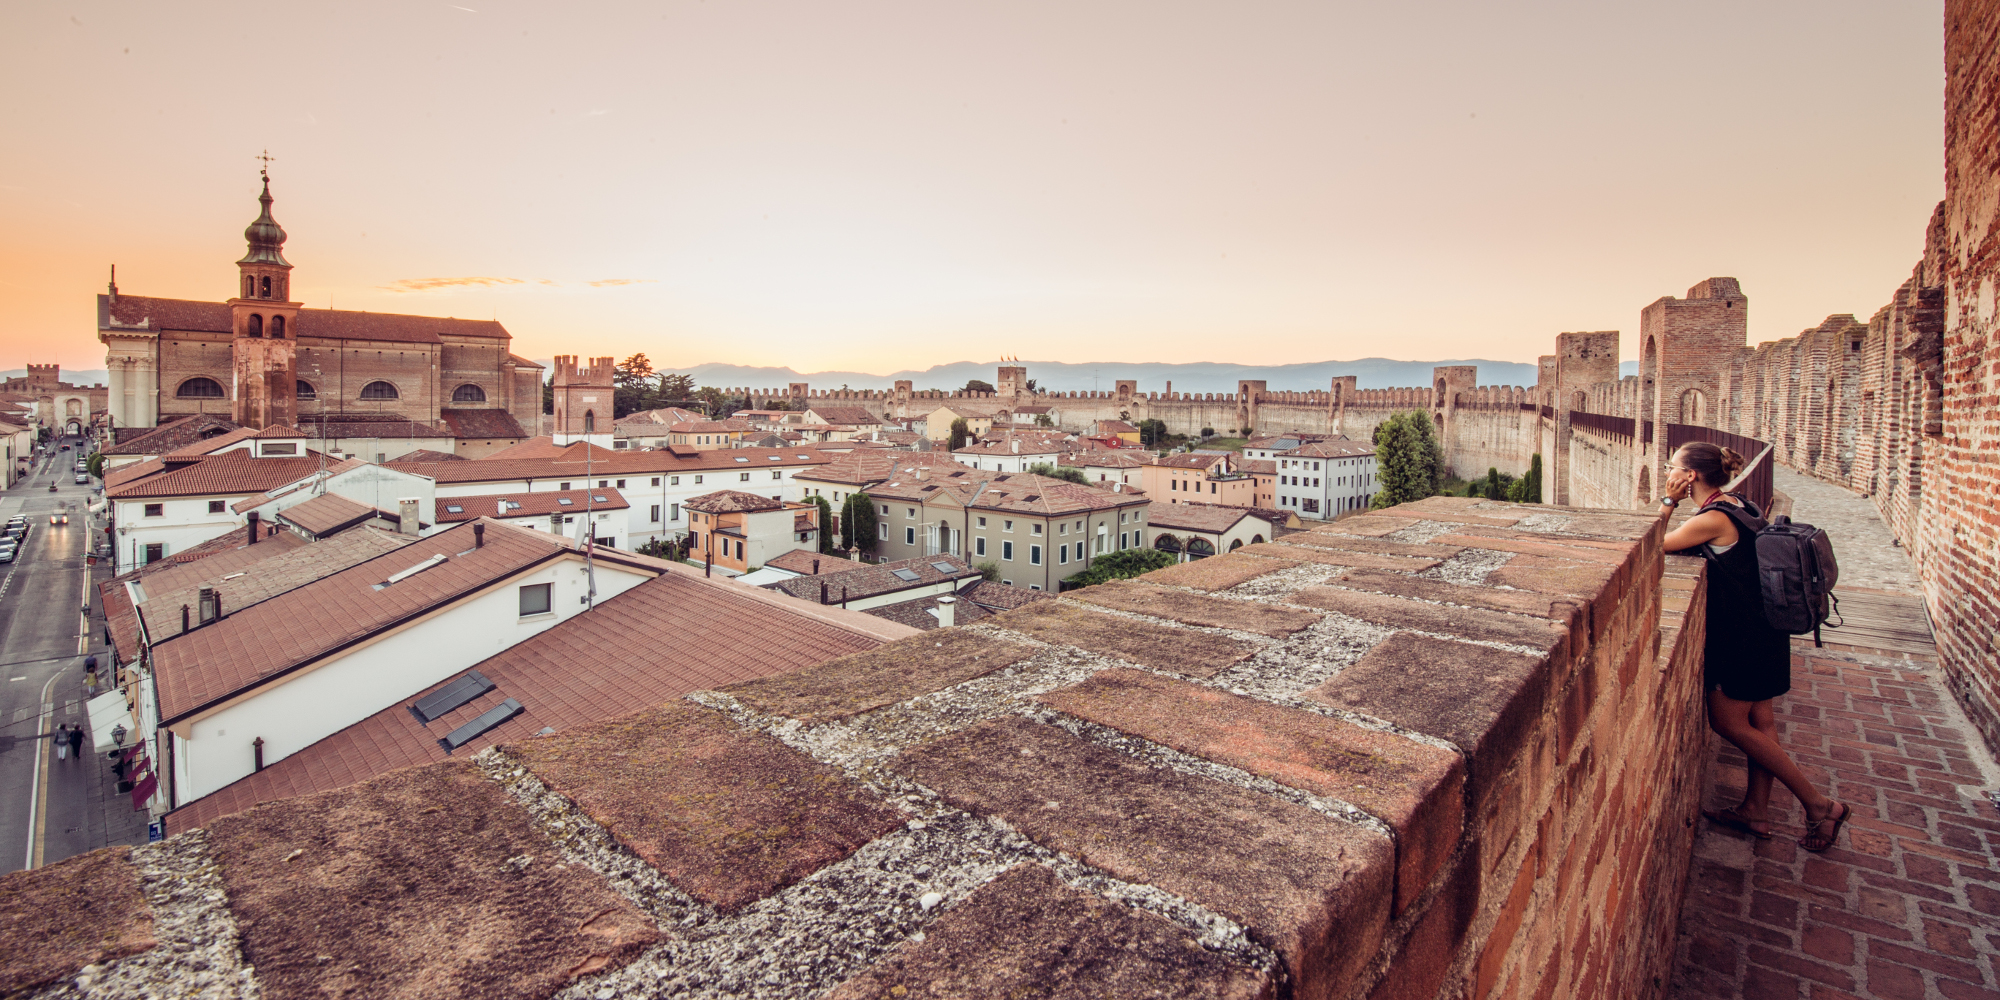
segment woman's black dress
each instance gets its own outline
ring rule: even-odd
[[[1770,626],[1765,619],[1759,580],[1755,532],[1765,524],[1753,508],[1742,508],[1714,499],[1701,510],[1719,509],[1733,520],[1738,532],[1738,542],[1719,555],[1705,542],[1700,548],[1708,563],[1707,628],[1705,647],[1705,687],[1720,688],[1726,697],[1740,701],[1764,701],[1787,693],[1790,688],[1790,636]]]

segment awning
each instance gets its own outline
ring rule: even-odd
[[[87,702],[87,715],[92,733],[94,753],[107,753],[117,748],[118,744],[111,736],[112,730],[121,725],[125,726],[127,739],[133,737],[133,719],[124,694],[121,690],[114,689]]]

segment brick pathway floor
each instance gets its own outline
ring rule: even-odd
[[[1945,690],[1934,663],[1924,658],[1815,650],[1808,644],[1794,646],[1793,690],[1775,706],[1784,744],[1810,776],[1855,811],[1836,848],[1816,856],[1797,847],[1803,812],[1781,785],[1774,793],[1777,825],[1769,841],[1725,830],[1701,819],[1679,935],[1678,965],[1670,997],[1808,1000],[2000,1000],[2000,815],[1988,794],[2000,785],[2000,771]],[[1744,760],[1734,747],[1718,740],[1707,803],[1713,809],[1741,800]]]

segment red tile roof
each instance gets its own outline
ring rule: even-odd
[[[239,425],[219,416],[204,414],[175,420],[151,429],[119,428],[119,442],[101,450],[108,455],[161,455],[181,449],[202,439],[238,429]],[[127,437],[128,430],[136,432]]]
[[[938,618],[934,613],[940,597],[949,595],[934,595],[866,610],[864,613],[925,631],[942,627]],[[961,599],[955,602],[953,624],[961,626],[972,624],[992,616],[993,612],[972,602]]]
[[[258,437],[260,432],[253,428],[239,427],[223,434],[194,441],[180,447],[170,452],[163,453],[161,457],[168,459],[191,458],[209,455],[219,450],[244,441]]]
[[[360,503],[338,494],[328,493],[286,508],[275,516],[316,536],[326,536],[378,516],[394,516],[387,512]]]
[[[296,339],[339,339],[407,343],[441,343],[443,337],[511,340],[510,335],[499,322],[355,311],[301,308],[291,328]],[[227,303],[120,295],[114,305],[99,295],[100,329],[110,328],[107,318],[126,328],[197,331],[231,333],[233,318]]]
[[[795,548],[769,560],[764,564],[766,568],[773,568],[808,576],[839,572],[859,564],[836,554],[829,554]]]
[[[571,547],[562,537],[485,520],[485,545],[475,548],[471,525],[463,525],[259,603],[227,612],[223,620],[152,645],[162,721],[171,723],[246,690],[265,684],[358,640],[461,599],[495,581],[563,556]],[[391,576],[441,554],[445,561],[378,591],[375,587]]]
[[[529,435],[513,415],[502,409],[443,408],[439,411],[441,420],[456,438],[524,438]]]
[[[273,424],[257,431],[254,436],[259,439],[273,439],[302,438],[311,437],[308,433],[293,426]]]
[[[504,458],[500,456],[528,446],[528,442],[484,459],[452,462],[413,462],[402,460],[386,463],[386,467],[433,478],[440,484],[559,479],[581,480],[701,472],[732,468],[768,467],[778,468],[828,464],[831,456],[809,449],[723,449],[682,455],[667,451],[615,451],[593,448],[594,458],[587,464],[580,444],[568,451],[534,458]]]
[[[456,756],[468,757],[495,743],[517,741],[549,727],[561,730],[674,700],[688,693],[795,670],[875,647],[896,634],[842,623],[857,614],[817,608],[802,616],[795,606],[761,597],[749,588],[702,579],[697,573],[674,572],[645,583],[476,665],[495,689],[425,726],[405,707],[457,677],[410,694],[369,717],[171,814],[170,829],[178,832],[264,801],[346,786],[398,767],[446,759],[438,738],[511,696],[523,705],[524,713],[458,749]]]
[[[471,520],[479,517],[514,518],[549,515],[556,513],[578,513],[588,509],[601,510],[628,509],[630,504],[617,489],[602,488],[561,491],[529,492],[443,498],[437,501],[437,519],[441,525]]]
[[[962,559],[946,554],[875,564],[834,561],[817,577],[807,576],[765,584],[763,588],[815,603],[819,603],[822,583],[828,586],[830,603],[839,603],[844,587],[848,601],[916,588],[935,586],[945,582],[979,576],[979,572]],[[906,580],[894,575],[898,570],[917,575],[916,580]],[[952,567],[949,573],[938,570],[932,563]]]
[[[860,406],[814,406],[808,408],[806,412],[812,413],[828,424],[835,425],[866,426],[881,424],[879,416]]]
[[[710,514],[772,511],[784,509],[785,503],[766,497],[734,490],[721,490],[688,499],[683,506],[687,509]]]
[[[319,470],[320,461],[317,457],[255,458],[242,451],[231,451],[187,463],[167,463],[152,475],[120,477],[118,484],[107,486],[106,495],[115,500],[160,497],[205,496],[223,494],[256,494],[309,477]]]

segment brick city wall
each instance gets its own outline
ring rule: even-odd
[[[260,805],[146,847],[109,849],[0,879],[0,916],[18,945],[0,960],[0,992],[83,976],[118,995],[188,995],[220,976],[279,1000],[333,990],[367,996],[764,995],[759,983],[838,1000],[1084,995],[1392,1000],[1662,997],[1688,864],[1703,753],[1699,561],[1662,558],[1663,521],[1645,515],[1435,497],[1123,581],[616,719],[508,743],[469,760],[399,770],[346,789]]]

